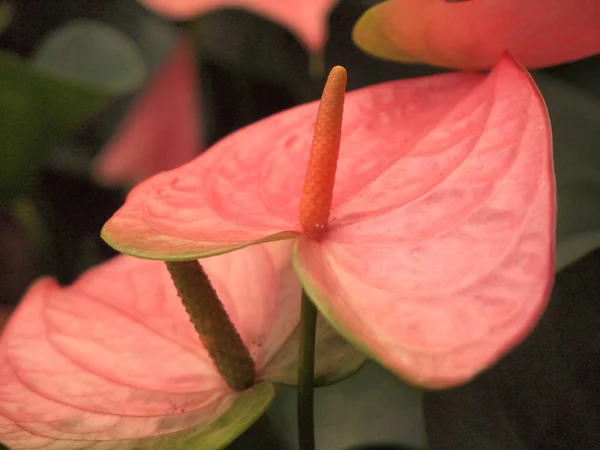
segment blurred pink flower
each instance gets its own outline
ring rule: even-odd
[[[417,62],[466,70],[492,68],[504,51],[508,51],[526,68],[539,68],[569,62],[600,53],[600,2],[592,0],[471,0],[460,2],[450,2],[443,0],[388,0],[374,6],[363,15],[356,24],[353,37],[358,46],[367,52],[383,58],[407,62]]]
[[[140,0],[143,4],[160,13],[179,20],[189,19],[201,14],[225,7],[236,7],[243,8],[272,20],[290,29],[310,51],[320,51],[324,45],[327,39],[328,16],[333,6],[339,0]]]
[[[135,103],[113,138],[95,161],[93,169],[94,177],[102,184],[111,186],[135,184],[157,173],[175,168],[197,156],[201,148],[201,142],[198,83],[193,43],[189,37],[183,37],[174,47],[172,53]]]

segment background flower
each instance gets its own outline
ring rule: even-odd
[[[354,41],[360,48],[381,58],[407,62],[418,62],[464,70],[487,69],[495,64],[503,52],[508,50],[524,67],[535,68],[555,65],[580,59],[600,53],[600,3],[594,0],[471,0],[460,2],[449,2],[442,0],[388,0],[367,10],[356,24],[353,34]]]
[[[87,272],[69,287],[61,288],[53,279],[41,278],[30,289],[4,331],[0,343],[0,440],[14,449],[38,448],[59,449],[107,448],[120,449],[147,448],[182,448],[184,444],[202,448],[221,448],[243,431],[267,409],[274,395],[273,387],[266,381],[240,393],[233,392],[220,377],[199,339],[172,284],[164,263],[120,256]],[[257,365],[258,380],[268,379],[291,384],[295,383],[297,370],[297,327],[299,320],[300,285],[290,264],[291,242],[277,242],[201,261],[206,271]],[[333,382],[356,371],[364,359],[322,322],[318,343],[316,375],[321,382]]]
[[[193,40],[185,35],[175,45],[171,54],[135,103],[113,138],[95,160],[93,170],[95,178],[104,185],[130,185],[135,184],[157,173],[177,167],[192,159],[200,152],[202,143],[199,104],[198,78]]]
[[[188,19],[207,12],[225,7],[240,7],[264,16],[289,28],[306,46],[310,51],[320,51],[325,43],[327,36],[327,21],[330,10],[338,0],[304,0],[300,1],[294,0],[139,0],[144,4],[158,12],[179,20]]]

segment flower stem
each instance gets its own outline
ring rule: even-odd
[[[298,393],[298,414],[299,444],[300,450],[315,450],[314,425],[314,407],[313,403],[314,379],[315,333],[316,333],[317,310],[309,298],[305,291],[303,290],[301,304],[301,322],[299,356]]]
[[[254,362],[249,351],[228,315],[198,260],[179,262],[166,262],[167,268],[192,323],[222,378],[233,390],[241,391],[254,385],[256,372]]]

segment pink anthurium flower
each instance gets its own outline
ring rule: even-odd
[[[190,19],[198,15],[226,7],[236,7],[243,8],[272,20],[290,29],[305,45],[311,51],[317,52],[321,50],[327,39],[328,16],[333,6],[339,0],[199,0],[139,0],[144,4],[156,11],[177,20]]]
[[[50,278],[43,278],[34,283],[4,330],[0,342],[0,441],[13,449],[159,449],[174,448],[215,449],[224,447],[263,413],[273,399],[274,389],[270,382],[296,383],[300,284],[292,268],[289,256],[292,243],[284,241],[246,248],[242,251],[204,260],[202,264],[256,363],[258,377],[256,386],[241,392],[233,392],[220,377],[197,335],[176,293],[164,263],[121,256],[88,271],[71,286],[63,288]],[[318,334],[316,377],[322,383],[334,382],[357,370],[364,359],[321,321]]]
[[[384,83],[351,92],[346,97],[339,155],[329,218],[317,239],[305,230],[298,214],[304,182],[318,104],[312,103],[288,110],[234,133],[185,166],[153,178],[137,187],[144,195],[133,194],[103,228],[103,238],[116,249],[142,258],[182,260],[222,253],[263,241],[295,238],[293,254],[296,270],[313,302],[334,327],[375,358],[407,380],[431,387],[443,387],[464,382],[498,359],[528,333],[543,310],[552,284],[555,204],[550,125],[544,102],[529,74],[506,54],[489,75],[458,73]],[[327,137],[326,127],[341,120],[339,87],[346,83],[334,77],[337,91],[324,94],[324,121],[317,123],[316,146],[335,148],[336,132]],[[315,201],[316,210],[326,203]]]
[[[455,2],[440,0],[388,0],[369,9],[356,23],[353,35],[355,43],[365,51],[381,58],[409,62],[417,62],[466,70],[488,69],[496,63],[504,51],[509,51],[526,68],[539,68],[569,62],[600,53],[600,2],[593,0],[474,0]]]
[[[114,137],[94,162],[93,172],[96,179],[104,185],[130,185],[135,184],[159,172],[172,169],[191,160],[199,153],[202,143],[200,128],[198,97],[198,82],[193,43],[189,37],[182,37],[173,49],[172,53],[136,102]]]

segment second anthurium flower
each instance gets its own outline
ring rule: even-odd
[[[291,242],[282,241],[247,248],[239,252],[203,260],[202,264],[227,312],[250,352],[256,366],[256,384],[240,392],[232,391],[220,376],[199,339],[177,294],[164,263],[120,256],[88,271],[72,285],[63,288],[50,278],[40,279],[30,288],[0,337],[0,441],[14,450],[38,448],[51,449],[222,449],[264,413],[276,393],[270,381],[288,384],[296,383],[301,286],[290,263]],[[364,359],[323,321],[317,331],[316,381],[321,384],[334,382],[358,370]]]
[[[416,384],[437,388],[465,382],[494,362],[530,332],[546,305],[553,278],[555,198],[550,125],[544,102],[529,74],[506,53],[489,75],[459,73],[385,83],[348,93],[344,103],[345,71],[337,67],[331,74],[315,124],[319,104],[311,103],[280,113],[232,134],[187,165],[155,177],[140,185],[148,195],[131,197],[103,228],[103,238],[116,249],[142,258],[184,260],[224,253],[264,241],[294,239],[293,261],[304,288],[326,319],[342,334],[400,376]]]
[[[141,3],[158,12],[177,20],[189,20],[201,14],[210,12],[220,8],[233,7],[243,8],[263,16],[289,28],[310,51],[321,52],[327,38],[328,16],[331,10],[338,0],[204,0],[140,0]]]
[[[193,40],[184,34],[175,44],[169,56],[136,101],[119,129],[94,162],[93,171],[94,177],[102,184],[111,186],[120,185],[133,185],[159,172],[175,168],[191,160],[200,152],[202,145],[202,138],[200,130],[199,91]]]
[[[465,70],[489,69],[497,62],[503,52],[508,51],[525,67],[538,68],[570,62],[600,53],[600,2],[593,0],[473,0],[452,1],[445,0],[387,0],[369,8],[356,24],[353,33],[354,42],[365,51],[381,58],[412,63],[422,63]]]

